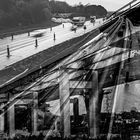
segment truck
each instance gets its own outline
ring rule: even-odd
[[[86,18],[84,17],[73,17],[72,22],[73,25],[79,26],[83,26],[85,22]]]

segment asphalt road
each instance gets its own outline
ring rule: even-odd
[[[50,29],[46,29],[36,30],[30,33],[30,36],[26,33],[19,35],[14,36],[14,38],[15,39],[11,40],[11,37],[3,38],[5,39],[0,40],[0,57],[1,61],[0,65],[0,69],[3,69],[8,66],[19,61],[35,54],[42,51],[47,49],[53,46],[61,43],[65,41],[82,35],[96,28],[102,24],[102,19],[97,19],[95,24],[94,25],[89,21],[88,20],[85,24],[87,28],[88,29],[84,30],[83,27],[79,27],[76,32],[70,30],[72,25],[70,24],[72,23],[64,23],[64,29],[62,25],[61,25],[54,27],[53,28],[51,32]],[[38,45],[39,46],[35,47],[35,43],[36,37],[33,37],[37,35],[38,34],[42,34],[42,36],[37,38]],[[7,45],[9,45],[10,51],[10,56],[11,57],[7,58]],[[55,32],[56,39],[54,42],[54,34]]]
[[[30,45],[34,45],[35,43],[36,36],[35,38],[35,36],[40,34],[41,36],[42,37],[38,37],[39,44],[41,41],[41,43],[45,41],[52,40],[53,40],[54,34],[55,32],[56,36],[56,40],[58,38],[63,38],[63,40],[65,35],[65,40],[67,36],[71,35],[72,38],[73,36],[74,31],[72,31],[70,30],[72,25],[71,23],[64,23],[64,29],[62,25],[58,25],[58,26],[52,28],[52,32],[50,29],[51,28],[37,30],[30,32],[30,36],[28,36],[28,33],[26,33],[18,35],[13,36],[13,41],[11,36],[9,37],[3,38],[5,39],[0,39],[0,52],[4,52],[2,51],[6,50],[8,44],[11,50],[15,50],[11,48],[17,48],[26,47]],[[99,21],[98,19],[94,25],[88,21],[84,24],[87,26],[87,30],[85,32],[88,32],[89,31],[95,27],[100,23],[98,22],[102,23],[101,22],[100,18]],[[81,35],[84,31],[83,27],[78,27],[76,34],[77,35]]]

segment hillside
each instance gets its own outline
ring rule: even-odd
[[[50,21],[54,13],[72,13],[73,16],[82,16],[89,17],[90,15],[94,15],[98,17],[102,17],[106,16],[107,12],[107,10],[103,7],[99,5],[98,6],[94,5],[90,5],[86,6],[81,4],[78,5],[73,7],[69,5],[65,2],[56,1],[52,0],[48,1],[50,0],[0,0],[0,30],[16,27],[21,28],[24,26],[30,26],[38,24],[46,23]]]

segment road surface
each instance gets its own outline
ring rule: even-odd
[[[79,27],[76,32],[70,30],[71,26],[72,26],[71,23],[65,23],[64,26],[65,26],[64,29],[62,25],[61,25],[54,27],[51,32],[50,29],[43,29],[34,31],[30,33],[30,37],[28,37],[28,35],[24,33],[24,34],[14,36],[14,40],[12,42],[11,37],[4,38],[3,40],[0,40],[0,57],[1,61],[0,66],[0,70],[5,68],[6,67],[24,59],[37,53],[47,49],[53,46],[61,43],[65,41],[82,35],[96,28],[102,24],[102,19],[98,19],[94,25],[88,21],[84,24],[88,27],[86,28],[88,29],[84,30],[83,27]],[[43,36],[38,38],[38,45],[39,46],[35,47],[35,39],[37,38],[33,37],[38,34],[42,34]],[[7,54],[7,45],[9,45],[10,51],[10,56],[8,59]],[[55,42],[53,39],[54,35],[54,34],[55,32],[56,38]]]

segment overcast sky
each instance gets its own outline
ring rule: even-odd
[[[133,0],[58,0],[61,1],[65,1],[71,5],[74,5],[79,3],[80,2],[85,5],[86,4],[90,3],[91,4],[100,5],[104,6],[107,10],[112,11],[116,10],[123,6]]]

